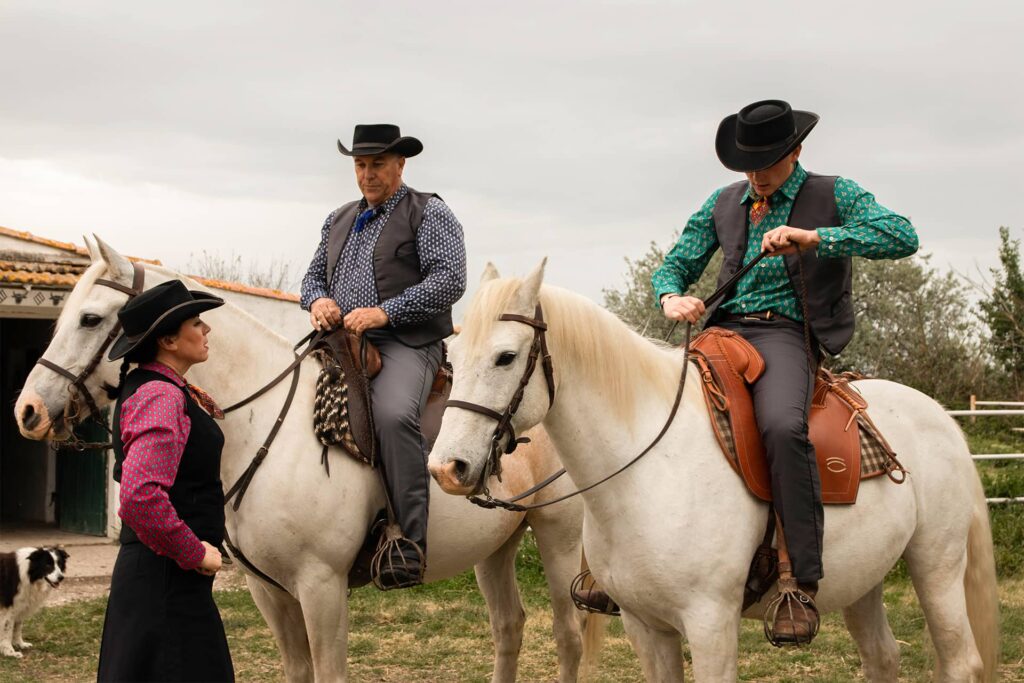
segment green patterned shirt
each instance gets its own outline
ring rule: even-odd
[[[841,225],[837,227],[821,227],[816,230],[821,238],[816,253],[822,257],[846,257],[859,256],[871,259],[900,258],[911,255],[918,250],[918,236],[908,220],[878,204],[873,195],[851,180],[839,177],[835,183],[834,193]],[[712,213],[722,188],[712,194],[688,221],[679,239],[666,256],[664,263],[652,277],[656,303],[667,293],[682,294],[699,279],[719,244],[714,226]],[[733,313],[745,313],[770,310],[798,321],[803,319],[799,301],[791,283],[782,257],[767,257],[737,283],[733,295],[721,305],[723,309]],[[771,198],[770,210],[757,226],[748,223],[748,242],[743,264],[760,254],[763,235],[770,230],[787,224],[794,200],[808,174],[798,163],[792,174]],[[741,201],[749,205],[756,196],[749,187]]]

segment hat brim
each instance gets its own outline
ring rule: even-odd
[[[783,144],[766,150],[746,151],[739,148],[736,141],[736,126],[739,114],[728,115],[721,123],[717,132],[715,144],[718,157],[723,165],[730,170],[741,172],[752,172],[762,170],[775,164],[801,144],[820,119],[818,115],[808,111],[792,110],[797,133],[795,138]]]
[[[414,157],[423,151],[423,144],[416,138],[408,136],[403,136],[388,144],[378,143],[362,143],[353,146],[353,150],[349,150],[339,139],[337,143],[340,154],[348,156],[369,156],[387,153],[393,153],[405,157]]]
[[[194,300],[182,303],[169,309],[159,316],[146,331],[138,335],[129,336],[122,332],[114,341],[108,353],[108,359],[114,361],[122,358],[154,336],[169,328],[175,328],[183,322],[204,312],[221,306],[226,302],[217,296],[201,291],[189,290]]]

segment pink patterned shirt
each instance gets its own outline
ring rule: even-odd
[[[199,567],[206,550],[196,535],[179,517],[170,500],[168,490],[173,485],[190,431],[191,424],[183,392],[165,381],[151,381],[144,384],[122,404],[120,422],[124,454],[120,494],[120,518],[133,529],[142,542],[158,554],[170,557],[187,571]],[[180,387],[185,387],[185,380],[172,369],[160,363],[141,364],[142,369],[157,372],[169,378]]]

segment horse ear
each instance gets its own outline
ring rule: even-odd
[[[91,262],[95,263],[103,258],[96,243],[93,239],[84,234],[83,239],[89,254]]]
[[[498,279],[500,276],[498,270],[492,262],[488,261],[480,278],[480,284],[483,284],[491,280]]]
[[[544,273],[547,260],[545,256],[541,261],[522,282],[519,287],[514,298],[514,307],[523,314],[532,316],[538,302],[540,288],[543,282]]]
[[[101,259],[106,263],[109,272],[115,280],[132,281],[133,277],[133,268],[130,261],[115,250],[94,234]]]

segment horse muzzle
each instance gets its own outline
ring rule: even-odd
[[[65,430],[64,410],[60,410],[52,417],[43,399],[33,392],[23,391],[14,408],[16,422],[23,437],[33,440],[43,440],[49,438],[60,438]]]
[[[470,473],[472,468],[466,461],[454,459],[439,465],[429,464],[428,470],[443,491],[449,494],[468,496],[477,491],[477,482],[471,481]]]

